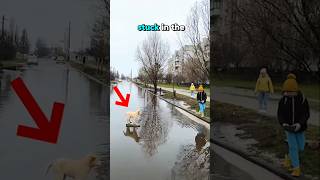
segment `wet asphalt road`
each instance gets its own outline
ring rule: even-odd
[[[74,69],[67,64],[56,64],[53,60],[45,59],[39,59],[39,65],[33,66],[27,66],[21,71],[10,71],[4,70],[0,75],[0,179],[10,179],[14,180],[23,179],[41,180],[45,179],[49,180],[54,178],[52,172],[45,176],[45,172],[48,165],[54,160],[60,158],[80,159],[86,155],[94,153],[98,155],[101,159],[102,164],[99,168],[91,173],[89,179],[107,179],[107,168],[106,161],[108,157],[108,125],[107,116],[108,108],[107,103],[109,99],[106,88],[99,84],[90,80]],[[21,77],[48,118],[51,116],[51,110],[54,101],[61,102],[65,104],[64,112],[58,142],[57,144],[50,144],[45,142],[17,136],[16,133],[18,124],[33,127],[37,127],[26,109],[11,87],[10,82],[18,77]]]

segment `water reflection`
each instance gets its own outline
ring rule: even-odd
[[[110,178],[109,164],[110,159],[110,155],[107,149],[109,149],[109,144],[102,144],[97,147],[101,148],[96,152],[97,156],[98,154],[99,160],[101,164],[95,168],[95,170],[97,173],[96,177],[97,179],[98,180],[109,180]]]
[[[180,147],[180,152],[177,157],[177,160],[174,165],[172,169],[171,179],[174,180],[184,179],[185,180],[206,180],[209,178],[210,162],[210,147],[208,141],[207,143],[206,135],[202,132],[198,132],[196,136],[195,137],[195,144],[184,145]]]
[[[4,70],[4,71],[0,73],[0,117],[1,119],[2,112],[4,108],[4,107],[7,102],[9,98],[9,93],[11,90],[11,84],[12,76],[17,73],[13,72],[15,71],[10,71]]]
[[[141,123],[140,121],[141,126],[140,135],[142,140],[141,144],[143,149],[146,154],[147,155],[151,157],[152,156],[156,153],[159,146],[160,145],[166,142],[167,137],[168,133],[168,125],[167,121],[162,120],[160,114],[159,116],[160,110],[158,105],[158,101],[157,97],[148,94],[146,97],[150,100],[147,106],[146,105],[141,116]]]
[[[124,132],[123,132],[126,137],[129,137],[135,140],[135,142],[139,142],[140,140],[140,138],[137,131],[138,127],[126,127],[126,131]]]

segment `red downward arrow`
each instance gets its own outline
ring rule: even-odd
[[[35,122],[37,124],[38,128],[29,127],[25,126],[19,125],[17,129],[17,135],[19,136],[26,137],[47,142],[55,144],[57,143],[64,108],[64,104],[55,102],[52,109],[51,120],[49,121],[39,106],[26,86],[21,78],[17,78],[11,82],[11,84],[16,93],[21,100],[24,105]]]
[[[127,94],[125,99],[119,90],[117,86],[116,86],[113,88],[114,90],[117,94],[120,99],[120,101],[116,101],[115,104],[121,106],[128,107],[130,96],[130,94]]]

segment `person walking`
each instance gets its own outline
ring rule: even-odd
[[[282,90],[283,95],[279,102],[277,115],[279,123],[283,128],[286,134],[287,139],[288,143],[288,150],[289,154],[286,154],[283,164],[284,167],[291,171],[291,175],[295,177],[299,177],[301,175],[301,171],[299,157],[299,152],[302,152],[304,150],[305,142],[305,137],[304,132],[307,128],[307,122],[310,116],[309,104],[307,100],[302,93],[298,88],[298,84],[296,80],[296,76],[293,74],[289,74],[286,81],[284,82]]]
[[[86,62],[86,56],[83,56],[83,61],[82,59],[83,66]]]
[[[205,103],[206,103],[207,96],[202,85],[200,85],[198,89],[197,98],[197,99],[199,106],[199,112],[201,115],[201,117],[204,117],[204,113],[206,105]]]
[[[270,94],[274,93],[274,90],[273,85],[271,79],[268,74],[266,68],[262,68],[260,71],[259,77],[257,80],[255,88],[255,93],[259,94],[258,95],[259,109],[260,112],[265,112],[267,111],[267,107],[268,101]]]
[[[194,96],[195,87],[193,83],[192,82],[190,88],[189,88],[191,93],[191,97],[195,97]]]

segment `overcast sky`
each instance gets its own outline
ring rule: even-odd
[[[136,76],[139,68],[139,64],[135,59],[137,45],[144,40],[148,33],[145,31],[138,31],[136,27],[140,24],[155,24],[153,23],[162,24],[160,23],[171,24],[176,23],[185,25],[186,17],[196,0],[120,0],[111,0],[111,15],[110,36],[111,66],[117,69],[121,73],[129,76],[132,68],[133,76]],[[176,32],[172,31],[168,32],[163,31],[161,34],[164,39],[169,43],[171,52],[179,48]]]
[[[0,0],[0,9],[1,21],[2,19],[2,15],[6,15],[6,27],[8,28],[10,21],[13,17],[21,32],[22,28],[26,28],[33,44],[38,37],[46,39],[49,45],[53,43],[59,43],[64,37],[64,31],[67,29],[69,20],[71,21],[71,49],[77,49],[81,48],[81,43],[82,37],[85,45],[90,31],[89,26],[92,22],[94,17],[95,7],[93,4],[94,0]]]

